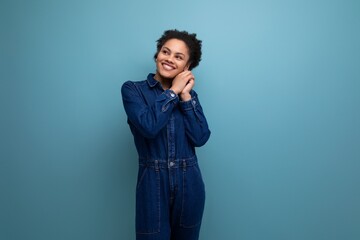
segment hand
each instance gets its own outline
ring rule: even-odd
[[[191,99],[191,95],[190,92],[194,86],[195,85],[195,81],[194,78],[190,79],[189,81],[180,94],[180,97],[182,101],[189,101]]]
[[[180,73],[173,79],[171,88],[169,88],[177,94],[180,94],[185,88],[189,82],[190,80],[194,79],[194,77],[191,71],[185,70],[184,71]],[[188,93],[191,89],[193,85],[192,83],[192,86],[188,86],[186,89],[186,90]],[[187,88],[191,87],[190,88],[190,89]]]

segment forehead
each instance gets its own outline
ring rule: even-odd
[[[169,49],[173,52],[177,53],[181,53],[185,55],[189,55],[189,50],[185,42],[181,40],[177,39],[171,39],[167,41],[166,41],[163,47],[165,47]]]

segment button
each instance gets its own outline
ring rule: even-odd
[[[171,98],[172,97],[175,97],[175,94],[174,93],[170,93]]]
[[[171,167],[172,167],[176,164],[174,162],[170,162],[169,165]]]
[[[194,100],[192,101],[195,106],[196,102],[196,101]]]

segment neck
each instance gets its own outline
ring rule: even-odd
[[[173,78],[167,78],[161,77],[159,73],[157,71],[154,77],[154,79],[161,83],[162,88],[165,90],[170,88],[172,84]]]

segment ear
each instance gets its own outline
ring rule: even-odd
[[[191,66],[191,62],[188,62],[184,68],[184,72],[185,71],[189,70],[190,64]]]

